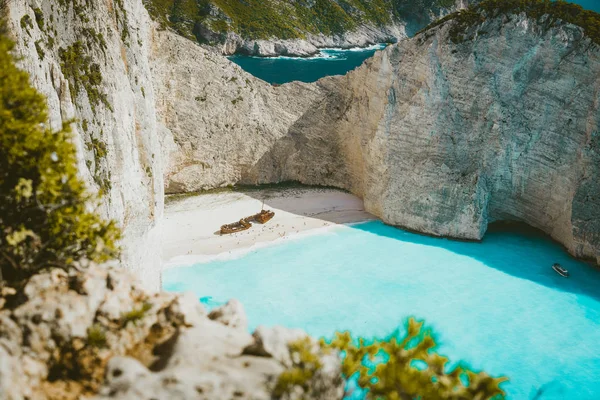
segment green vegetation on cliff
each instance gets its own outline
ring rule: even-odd
[[[383,27],[405,18],[415,18],[428,19],[430,11],[437,13],[440,9],[452,7],[455,0],[298,0],[292,1],[272,0],[143,0],[152,16],[162,23],[164,27],[170,27],[182,35],[191,38],[196,38],[202,41],[210,40],[207,36],[207,32],[212,32],[212,36],[232,31],[248,39],[259,39],[278,38],[283,39],[302,38],[309,34],[335,35],[354,30],[361,25],[367,24]]]
[[[113,222],[105,221],[87,208],[97,199],[86,193],[85,185],[78,177],[76,154],[68,123],[56,132],[49,128],[46,99],[30,85],[28,74],[18,69],[11,53],[13,45],[0,30],[0,281],[18,282],[45,268],[69,268],[79,260],[84,259],[101,262],[114,258],[118,252],[117,243],[119,231]]]
[[[464,10],[453,13],[433,23],[420,32],[425,32],[448,21],[453,21],[450,32],[451,40],[456,43],[472,38],[476,31],[469,29],[480,24],[491,18],[496,18],[502,15],[525,13],[529,18],[536,19],[544,28],[550,28],[562,22],[570,23],[581,27],[587,36],[591,38],[596,44],[600,44],[600,14],[593,11],[584,9],[579,5],[560,0],[487,0],[471,6]]]
[[[112,109],[105,94],[101,91],[102,77],[100,70],[100,65],[92,62],[92,57],[86,54],[84,49],[84,45],[80,40],[65,48],[59,48],[59,54],[61,61],[61,70],[70,83],[69,86],[71,97],[75,102],[80,91],[84,89],[88,96],[89,102],[93,110],[98,103],[103,103],[108,109]]]

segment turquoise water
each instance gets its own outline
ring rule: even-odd
[[[337,330],[347,330],[365,337],[385,337],[399,327],[408,316],[423,318],[437,331],[441,352],[454,360],[464,360],[476,369],[484,369],[493,375],[506,375],[512,380],[504,385],[510,399],[531,399],[539,388],[546,389],[540,399],[600,399],[600,272],[588,265],[574,260],[559,246],[538,234],[490,231],[481,243],[458,242],[413,234],[375,222],[369,222],[260,249],[241,258],[167,270],[163,277],[164,288],[169,291],[192,291],[209,306],[219,305],[234,297],[242,301],[246,308],[251,330],[260,324],[303,328],[312,335],[329,337]],[[561,262],[571,273],[569,280],[561,277],[549,268],[553,262]]]
[[[281,84],[293,81],[314,82],[326,76],[335,75],[343,75],[359,66],[374,54],[376,50],[384,48],[386,45],[380,45],[367,49],[354,49],[350,50],[332,49],[324,49],[319,56],[309,58],[287,57],[279,57],[271,58],[240,56],[229,57],[230,60],[241,66],[244,70],[257,77],[272,84]],[[600,0],[577,0],[572,2],[600,13]],[[413,28],[416,33],[423,26]]]
[[[285,57],[266,58],[262,57],[234,56],[229,59],[239,65],[246,71],[259,78],[273,84],[281,84],[293,81],[313,82],[326,76],[335,75],[342,75],[359,66],[368,58],[372,56],[377,50],[385,48],[385,45],[378,45],[365,49],[353,49],[349,50],[335,49],[322,49],[320,55],[309,58]]]

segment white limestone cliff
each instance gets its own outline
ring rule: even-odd
[[[20,67],[30,73],[32,84],[48,98],[51,125],[57,128],[68,119],[76,119],[73,129],[79,157],[79,170],[92,191],[103,190],[105,194],[99,211],[109,218],[119,221],[124,231],[123,264],[132,270],[137,270],[148,287],[158,288],[160,263],[160,231],[155,228],[162,215],[164,200],[163,179],[163,163],[160,139],[156,125],[156,115],[149,60],[153,30],[151,21],[141,1],[82,1],[11,0],[8,5],[10,31],[16,43],[16,52],[21,58]],[[87,93],[83,81],[90,79],[91,69],[96,68],[101,81],[96,85],[89,84],[105,101]],[[61,52],[70,52],[77,65],[61,65]],[[72,73],[78,70],[80,90],[74,92]],[[156,272],[143,273],[142,269]]]
[[[244,72],[240,67],[224,58],[195,45],[190,41],[168,31],[156,31],[152,60],[152,72],[158,117],[167,141],[168,163],[165,173],[165,187],[168,194],[195,191],[230,185],[240,182],[248,169],[257,161],[261,154],[267,153],[273,144],[288,134],[289,127],[305,112],[315,99],[319,98],[320,89],[314,85],[295,82],[280,88],[275,87]]]
[[[311,85],[295,83],[274,87],[254,79],[223,59],[203,62],[210,55],[200,48],[188,51],[186,41],[161,32],[153,66],[160,116],[177,142],[166,178],[168,192],[193,191],[238,183],[253,184],[294,180],[309,184],[329,185],[347,189],[364,199],[366,208],[385,222],[428,234],[475,240],[482,238],[490,222],[502,220],[521,221],[545,231],[577,257],[600,260],[599,106],[600,64],[598,49],[575,25],[562,24],[546,31],[523,15],[511,20],[493,19],[473,28],[475,39],[456,44],[449,39],[449,24],[388,48],[345,77],[329,77]],[[197,95],[206,106],[193,104]],[[190,73],[202,69],[201,76]]]
[[[502,220],[521,221],[544,231],[561,243],[575,256],[600,261],[600,51],[579,28],[569,24],[547,29],[521,15],[508,20],[493,19],[473,28],[474,39],[455,44],[449,39],[450,24],[445,25],[379,53],[359,69],[341,78],[325,78],[318,85],[329,93],[313,115],[302,115],[306,123],[293,127],[289,139],[273,147],[272,157],[266,156],[256,168],[261,180],[293,180],[344,187],[364,198],[367,210],[381,217],[385,222],[429,234],[465,239],[482,239],[489,223]],[[307,171],[307,166],[329,154],[336,154],[334,168],[328,168],[332,163]],[[274,177],[269,165],[277,164],[276,160],[287,159],[286,169]],[[298,145],[315,140],[328,144],[329,150]]]

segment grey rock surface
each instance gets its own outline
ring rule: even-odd
[[[521,221],[542,230],[567,247],[573,255],[600,260],[598,183],[600,176],[598,157],[600,58],[598,50],[577,26],[567,25],[545,30],[521,14],[510,21],[492,20],[474,28],[476,38],[456,45],[449,38],[447,25],[379,53],[359,69],[342,78],[328,78],[318,84],[330,93],[313,115],[303,115],[309,122],[301,126],[291,142],[274,146],[273,158],[287,157],[288,170],[276,179],[295,179],[308,183],[328,184],[346,188],[364,198],[366,209],[391,224],[430,234],[465,239],[482,239],[489,223],[502,220]],[[307,174],[306,165],[324,157],[323,150],[298,145],[318,138],[338,153],[333,169],[322,168]],[[269,180],[272,171],[259,165],[257,169]],[[264,166],[276,162],[265,157]]]
[[[305,39],[280,39],[256,40],[244,38],[234,33],[229,33],[220,48],[222,54],[227,55],[239,54],[264,57],[288,56],[299,57],[307,57],[317,54],[323,48],[349,48],[366,47],[375,44],[393,42],[407,38],[403,23],[398,23],[383,27],[379,27],[372,25],[362,25],[353,31],[331,36],[308,34]]]
[[[209,319],[216,321],[228,326],[246,331],[248,328],[248,321],[242,304],[237,299],[230,299],[225,305],[218,307],[210,312],[208,315]]]
[[[153,62],[161,117],[174,139],[166,181],[168,192],[186,192],[238,183],[252,184],[291,181],[344,188],[364,199],[366,209],[388,223],[428,234],[474,240],[482,239],[490,223],[497,221],[520,221],[545,231],[577,257],[600,260],[600,214],[598,145],[600,56],[597,48],[575,25],[563,24],[546,30],[522,14],[507,21],[498,17],[473,28],[475,38],[456,45],[449,39],[448,24],[377,53],[362,66],[343,77],[327,77],[312,85],[293,83],[271,88],[223,60],[198,62],[209,57],[198,47],[188,58],[184,42],[163,35],[160,56],[177,59],[179,67]],[[191,99],[199,94],[208,104],[199,114]],[[212,83],[227,80],[227,74],[236,75],[226,87]],[[202,68],[205,74],[191,77],[188,72]],[[232,102],[237,94],[248,101]]]
[[[280,374],[289,366],[280,361],[293,358],[288,346],[298,335],[278,327],[278,347],[273,355],[252,356],[244,353],[244,349],[256,341],[247,330],[231,324],[232,320],[212,321],[194,296],[146,292],[133,277],[122,269],[92,265],[82,265],[82,272],[55,270],[38,274],[29,281],[20,295],[0,296],[5,301],[0,309],[0,398],[8,400],[78,399],[83,398],[108,399],[234,399],[273,399],[272,390]],[[323,367],[314,378],[316,391],[303,395],[305,399],[327,400],[322,394],[343,392],[340,361],[335,354],[321,355]],[[223,309],[235,312],[235,321],[247,321],[239,302],[232,300]],[[330,357],[338,361],[332,364]]]
[[[293,365],[291,356],[288,348],[288,344],[307,337],[306,333],[300,329],[291,329],[280,326],[268,327],[262,326],[258,326],[253,334],[254,342],[244,349],[244,353],[257,356],[266,357],[272,357],[284,365],[288,367]]]
[[[287,135],[289,128],[319,95],[320,91],[316,86],[297,82],[278,88],[245,73],[241,68],[222,57],[195,45],[190,41],[167,31],[155,32],[155,42],[152,60],[152,71],[157,110],[168,162],[165,173],[165,189],[167,193],[189,192],[231,185],[240,182],[262,155],[269,151],[273,143]]]

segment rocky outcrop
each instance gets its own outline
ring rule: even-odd
[[[147,4],[153,15],[163,26],[169,26],[182,35],[203,44],[209,44],[225,55],[240,54],[265,57],[288,56],[305,57],[315,55],[322,48],[347,48],[364,47],[380,43],[394,43],[405,38],[408,30],[411,35],[431,22],[442,16],[476,2],[476,0],[404,0],[396,1],[384,0],[374,4],[362,0],[342,1],[335,0],[309,1],[296,1],[244,2],[234,6],[217,1],[204,1],[201,9],[190,6],[185,8],[178,6],[177,2],[148,0]]]
[[[83,264],[83,270],[68,273],[56,270],[35,275],[19,293],[5,287],[0,299],[0,398],[10,400],[33,399],[77,399],[83,397],[101,399],[138,399],[142,398],[171,399],[274,399],[271,393],[280,373],[291,366],[278,359],[292,360],[290,345],[294,339],[308,337],[303,332],[291,334],[284,328],[263,328],[262,335],[289,339],[268,342],[271,354],[251,355],[243,350],[248,347],[257,346],[255,338],[244,329],[211,320],[195,296],[147,292],[124,270]],[[336,354],[322,355],[322,365],[310,386],[314,388],[310,393],[285,393],[284,399],[329,400],[328,394],[335,393],[339,399],[343,391],[340,361]],[[243,311],[233,300],[228,308],[231,320],[246,321]]]
[[[292,356],[286,348],[287,343],[295,342],[307,336],[306,333],[299,329],[291,329],[280,327],[269,328],[260,325],[253,334],[254,342],[244,349],[244,354],[266,357],[273,357],[287,367],[293,366]]]
[[[237,299],[230,299],[225,305],[218,307],[210,312],[208,316],[211,320],[217,321],[227,326],[228,326],[246,331],[248,328],[248,323],[243,306]]]
[[[400,24],[393,24],[383,27],[378,27],[367,23],[355,30],[336,35],[329,36],[322,34],[307,34],[307,38],[289,39],[248,39],[232,32],[228,33],[222,45],[219,46],[222,54],[227,55],[239,54],[252,56],[269,57],[283,56],[300,57],[308,57],[319,53],[321,48],[341,48],[345,49],[370,46],[375,44],[396,42],[407,37],[404,26]]]
[[[152,68],[156,105],[169,162],[165,171],[165,187],[167,193],[181,193],[231,185],[242,181],[244,176],[263,154],[267,153],[274,143],[286,136],[290,127],[321,95],[321,90],[316,86],[297,82],[278,88],[247,74],[238,66],[224,58],[193,44],[188,40],[168,31],[156,31],[154,37]]]
[[[600,166],[598,162],[600,125],[600,56],[597,47],[576,26],[565,24],[548,29],[522,15],[493,19],[472,28],[476,38],[455,44],[449,37],[450,23],[378,54],[361,68],[345,77],[325,79],[319,85],[328,91],[327,100],[291,128],[292,135],[273,148],[273,158],[267,156],[256,166],[264,180],[289,179],[344,187],[363,197],[366,209],[391,224],[430,234],[465,239],[482,239],[489,223],[501,220],[523,221],[548,233],[579,257],[600,260]],[[338,154],[334,169],[307,170],[307,166],[324,153],[298,144],[317,139]],[[277,163],[283,157],[288,158],[282,175],[275,177],[267,166]]]
[[[501,220],[523,221],[548,233],[579,257],[600,260],[599,122],[600,60],[598,49],[575,25],[558,24],[549,29],[521,14],[489,20],[472,28],[474,38],[455,44],[449,36],[451,22],[377,53],[374,58],[344,77],[328,77],[312,85],[294,83],[273,88],[246,75],[230,64],[216,62],[215,68],[203,67],[223,82],[226,71],[236,75],[233,85],[217,86],[206,92],[212,104],[201,113],[194,113],[192,98],[211,86],[200,77],[186,77],[186,67],[173,67],[154,85],[165,88],[164,81],[177,82],[178,88],[158,95],[163,102],[161,112],[177,143],[172,154],[187,161],[171,165],[166,180],[169,191],[194,190],[235,183],[255,184],[290,180],[346,188],[364,199],[367,210],[391,224],[434,235],[476,240],[482,238],[489,223]],[[192,71],[203,50],[189,58],[180,50],[163,45],[159,53],[173,55]],[[249,97],[249,102],[232,102],[237,92]],[[255,95],[241,83],[253,84]],[[176,39],[163,37],[164,43],[177,43]],[[156,69],[166,71],[166,65]]]

